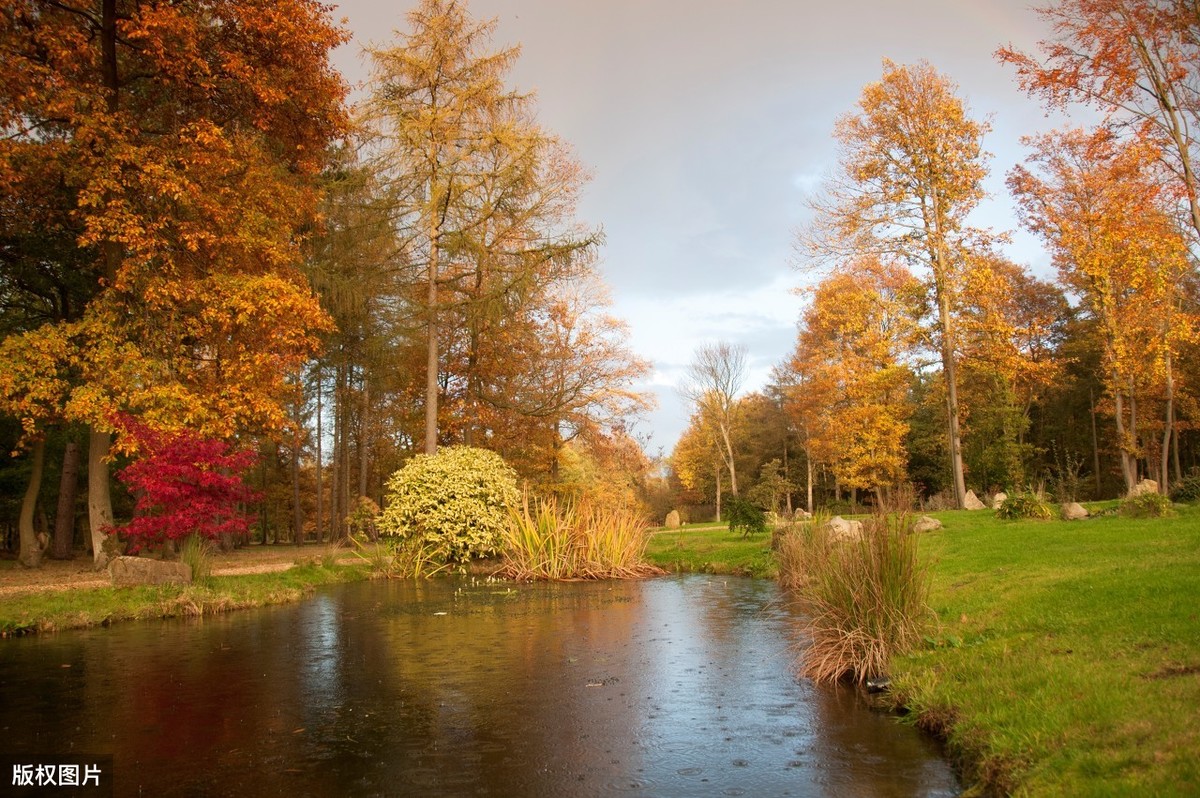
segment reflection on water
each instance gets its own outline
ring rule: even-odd
[[[959,791],[948,766],[920,734],[859,706],[853,691],[817,689],[793,676],[794,617],[770,582],[687,575],[640,582],[518,585],[449,580],[360,583],[329,590],[302,604],[195,621],[129,625],[107,630],[4,641],[0,648],[0,747],[7,753],[48,754],[67,751],[114,754],[117,792],[123,795],[637,795],[948,796]]]

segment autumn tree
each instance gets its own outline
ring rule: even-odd
[[[738,497],[737,462],[734,431],[738,418],[738,397],[747,376],[747,351],[745,347],[722,341],[700,346],[695,352],[684,381],[680,388],[681,394],[691,403],[703,423],[712,430],[720,457],[729,474],[731,494]]]
[[[987,236],[967,225],[967,216],[984,195],[982,183],[986,170],[982,139],[989,126],[970,118],[954,84],[926,62],[904,67],[885,60],[883,78],[863,89],[858,112],[839,118],[834,134],[841,147],[839,172],[813,204],[816,223],[799,241],[804,253],[836,261],[869,257],[901,259],[926,272],[937,311],[933,332],[946,384],[946,423],[956,501],[961,508],[966,491],[963,466],[958,389],[958,317],[961,305],[962,274],[966,258]]]
[[[911,274],[897,265],[863,260],[833,273],[816,287],[802,317],[796,348],[788,369],[796,377],[788,403],[802,428],[809,429],[809,456],[829,466],[843,487],[874,490],[881,497],[905,479],[907,457],[903,443],[908,430],[910,367],[909,362],[919,340],[919,322],[923,308],[923,289]]]
[[[67,342],[73,387],[61,406],[46,411],[90,424],[89,508],[96,558],[102,560],[99,530],[111,523],[106,462],[112,431],[106,420],[117,408],[135,411],[162,423],[272,429],[287,420],[280,397],[287,394],[287,377],[316,344],[310,332],[326,322],[296,271],[298,244],[315,204],[311,178],[321,166],[328,140],[344,130],[344,85],[328,63],[328,52],[345,38],[328,20],[328,8],[312,0],[210,2],[200,9],[173,3],[112,0],[82,4],[22,0],[0,11],[0,48],[5,54],[0,87],[0,187],[37,205],[40,190],[51,180],[60,194],[57,251],[70,252],[96,290],[69,320],[44,324],[32,332]],[[46,362],[47,374],[62,367]]]
[[[962,379],[965,460],[981,488],[1013,488],[1025,485],[1036,454],[1034,444],[1027,439],[1034,407],[1060,382],[1065,368],[1060,351],[1071,310],[1060,288],[1035,278],[1023,268],[997,254],[985,253],[970,260],[964,274],[964,295],[970,299],[963,303],[961,323]]]
[[[109,531],[129,539],[135,552],[143,547],[157,547],[168,541],[178,541],[194,534],[209,541],[244,534],[255,517],[243,507],[260,497],[244,483],[245,473],[256,457],[252,450],[231,446],[228,442],[204,437],[188,429],[167,434],[153,429],[128,416],[118,416],[114,424],[122,432],[122,445],[137,454],[137,459],[119,472],[118,477],[135,495],[134,519]]]
[[[1200,15],[1193,0],[1060,0],[1035,10],[1050,26],[1054,37],[1040,44],[1040,57],[1008,46],[997,50],[998,59],[1015,67],[1021,87],[1032,95],[1040,96],[1052,107],[1060,108],[1073,101],[1101,110],[1110,131],[1153,141],[1160,149],[1183,198],[1191,228],[1200,235],[1200,193],[1196,171],[1196,131],[1200,122]]]
[[[1175,425],[1175,380],[1173,364],[1183,340],[1190,336],[1193,320],[1180,310],[1184,275],[1190,271],[1186,244],[1170,208],[1176,192],[1161,179],[1155,167],[1159,153],[1155,143],[1145,139],[1119,140],[1104,128],[1091,133],[1079,130],[1053,133],[1031,139],[1030,168],[1016,167],[1008,180],[1020,203],[1024,223],[1047,241],[1063,282],[1082,299],[1094,320],[1102,343],[1105,390],[1110,399],[1118,435],[1122,475],[1128,490],[1138,482],[1138,459],[1147,455],[1139,424],[1152,397],[1162,402],[1164,429],[1161,447],[1161,468],[1156,469],[1165,484],[1167,451]]]
[[[464,389],[468,403],[484,390],[475,374],[484,329],[510,302],[596,244],[596,234],[578,229],[570,218],[583,174],[556,139],[543,131],[534,119],[530,98],[505,88],[504,78],[518,54],[517,48],[489,50],[496,21],[477,22],[457,0],[425,0],[409,14],[411,29],[397,46],[372,50],[374,70],[366,117],[374,132],[375,168],[386,177],[387,201],[404,242],[398,265],[421,278],[422,288],[411,296],[422,314],[425,331],[424,450],[435,452],[439,436],[439,401],[451,379],[446,370],[447,350],[459,345],[467,363]]]

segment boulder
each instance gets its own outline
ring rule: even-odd
[[[827,531],[834,541],[855,540],[862,538],[863,528],[862,522],[855,520],[846,520],[839,516],[835,516],[821,526],[823,530]]]
[[[1089,517],[1088,511],[1078,503],[1071,502],[1061,504],[1061,515],[1064,520],[1079,520]]]
[[[939,520],[923,514],[913,525],[913,531],[918,533],[934,531],[942,528],[942,524]]]
[[[192,580],[191,566],[177,561],[164,561],[139,557],[121,556],[110,561],[108,568],[112,583],[117,586],[175,584],[190,584]]]
[[[964,499],[964,507],[968,510],[982,510],[987,508],[974,492],[973,490],[968,490]]]
[[[667,515],[665,519],[664,526],[668,529],[678,529],[681,525],[681,518],[680,513],[676,510],[672,510]]]
[[[1002,491],[995,494],[992,499],[992,509],[999,509],[1008,497],[1005,492]]]
[[[1159,488],[1156,481],[1148,479],[1141,479],[1128,493],[1129,498],[1149,493],[1157,493]]]

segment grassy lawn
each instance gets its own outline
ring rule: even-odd
[[[1078,522],[1001,522],[984,513],[941,513],[945,530],[926,536],[925,544],[934,561],[931,601],[941,623],[926,649],[895,662],[893,677],[897,698],[911,708],[920,722],[944,733],[968,767],[968,775],[1017,795],[1200,795],[1200,509],[1189,506],[1171,519],[1126,519],[1113,516]]]
[[[647,545],[646,558],[655,565],[672,571],[733,574],[772,578],[777,575],[777,567],[771,555],[769,535],[761,534],[744,539],[741,532],[731,533],[726,526],[716,526],[712,524],[688,524],[677,530],[662,530],[655,533]]]
[[[939,622],[929,632],[926,648],[893,663],[893,697],[921,725],[945,736],[964,768],[966,781],[979,791],[1021,795],[1200,795],[1200,508],[1184,507],[1170,519],[1126,519],[1110,515],[1081,521],[1002,521],[985,511],[932,513],[946,528],[923,536],[923,549],[933,560],[931,601]],[[686,529],[655,534],[647,556],[664,568],[769,575],[775,571],[765,537],[745,541],[725,530]]]
[[[0,636],[96,626],[126,620],[207,615],[237,609],[293,602],[309,594],[316,586],[366,578],[369,572],[365,566],[326,564],[310,561],[284,571],[212,577],[207,583],[182,586],[109,587],[38,591],[7,596],[0,600]]]

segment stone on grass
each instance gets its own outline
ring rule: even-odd
[[[676,510],[671,510],[666,516],[664,526],[668,529],[678,529],[681,525],[681,520],[680,513]]]
[[[1061,515],[1064,520],[1080,520],[1088,517],[1089,513],[1086,508],[1075,502],[1070,502],[1061,504]]]
[[[920,533],[938,530],[942,528],[942,524],[939,520],[923,514],[913,525],[913,531]]]
[[[1004,502],[1008,497],[1006,493],[1002,491],[995,493],[992,499],[992,509],[1000,509]]]
[[[974,492],[973,490],[968,490],[964,499],[964,508],[968,510],[982,510],[987,508]]]
[[[1128,493],[1128,497],[1134,497],[1146,494],[1158,492],[1159,487],[1156,481],[1148,479],[1141,479]]]
[[[177,584],[190,584],[192,580],[191,566],[182,562],[157,560],[140,557],[120,556],[110,561],[108,568],[111,580],[117,586]]]
[[[839,516],[835,516],[821,526],[835,541],[856,540],[862,538],[863,528],[862,522],[855,520],[847,520]]]

